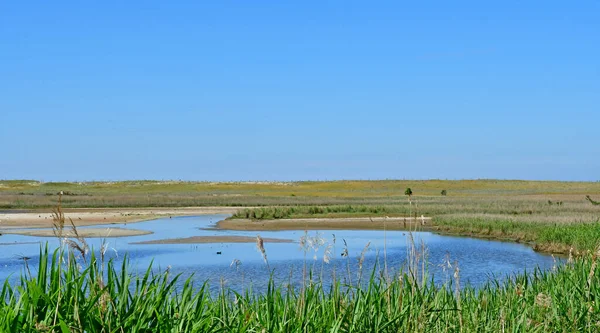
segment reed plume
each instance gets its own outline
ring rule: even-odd
[[[269,263],[267,258],[267,254],[264,246],[264,242],[263,238],[259,235],[257,235],[256,241],[256,245],[259,252],[261,253],[263,260],[267,266],[267,268],[270,272],[270,268]]]

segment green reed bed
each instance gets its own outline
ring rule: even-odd
[[[597,253],[590,253],[546,272],[536,271],[501,281],[493,280],[478,290],[460,285],[460,271],[457,266],[452,267],[455,276],[444,286],[435,286],[432,281],[415,277],[410,269],[396,277],[382,278],[373,271],[367,284],[359,287],[338,283],[326,289],[319,283],[308,284],[299,291],[271,284],[266,292],[257,295],[249,291],[243,294],[224,289],[217,295],[211,294],[201,281],[195,284],[192,277],[177,289],[178,276],[171,276],[168,271],[154,275],[149,267],[145,274],[134,276],[129,274],[127,259],[117,268],[112,262],[104,263],[100,257],[88,256],[87,264],[69,253],[63,261],[60,252],[49,253],[47,248],[40,251],[40,261],[35,275],[27,268],[16,286],[5,283],[0,294],[0,331],[6,332],[332,332],[600,332],[600,282]]]
[[[533,243],[536,250],[560,253],[567,253],[571,251],[583,251],[594,248],[600,238],[600,224],[598,220],[586,222],[568,223],[556,223],[525,221],[516,219],[512,220],[508,218],[483,216],[477,217],[464,217],[442,216],[434,219],[434,230],[463,235],[496,238],[522,242]]]
[[[297,218],[307,217],[350,216],[354,215],[367,216],[387,214],[404,214],[410,211],[403,206],[363,205],[332,205],[330,206],[302,206],[280,207],[267,207],[251,208],[241,209],[230,218],[254,219],[258,220],[267,219],[274,219]]]

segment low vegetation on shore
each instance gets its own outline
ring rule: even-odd
[[[561,223],[539,222],[512,220],[508,218],[483,216],[478,217],[474,216],[447,216],[434,219],[434,225],[429,229],[448,234],[513,241],[531,244],[536,251],[564,254],[573,253],[580,253],[594,247],[600,240],[600,220],[585,222]]]
[[[425,216],[433,218],[432,223],[424,226],[426,230],[459,235],[489,238],[529,243],[533,245],[535,249],[540,251],[566,254],[570,251],[582,251],[591,248],[600,238],[600,206],[590,204],[584,196],[574,197],[563,196],[560,200],[549,200],[543,196],[522,196],[513,197],[500,196],[488,197],[414,197],[412,203],[403,202],[393,205],[337,205],[274,207],[262,207],[241,209],[230,218],[234,219],[267,220],[303,218],[341,218],[386,216],[390,217]]]

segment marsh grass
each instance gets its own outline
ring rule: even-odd
[[[264,293],[253,293],[251,289],[241,293],[226,289],[216,294],[209,292],[207,284],[196,285],[192,276],[176,289],[180,276],[171,276],[168,271],[154,274],[150,266],[142,275],[130,275],[126,258],[118,268],[112,261],[104,263],[91,252],[88,264],[83,267],[72,251],[64,260],[58,249],[53,253],[41,248],[37,276],[22,276],[16,287],[5,283],[0,294],[0,330],[7,332],[85,332],[248,332],[399,332],[499,332],[503,331],[534,332],[562,331],[594,332],[600,330],[600,279],[597,273],[598,253],[587,254],[550,272],[537,270],[502,281],[494,280],[477,290],[460,284],[460,271],[455,264],[453,277],[443,286],[435,286],[432,280],[422,280],[406,270],[389,279],[378,279],[375,270],[361,286],[336,282],[327,289],[319,282],[307,284],[301,291],[276,286],[272,279]],[[97,277],[104,270],[106,284]]]
[[[540,251],[566,254],[573,250],[577,253],[591,249],[600,241],[600,220],[585,222],[581,221],[576,223],[558,222],[537,222],[515,219],[509,219],[496,216],[489,216],[481,215],[476,217],[470,216],[465,217],[459,216],[438,217],[434,219],[434,229],[440,232],[469,236],[508,240],[532,244],[536,250]]]
[[[432,224],[422,226],[423,230],[430,230],[438,232],[530,243],[538,250],[566,254],[572,246],[576,251],[589,249],[600,237],[600,206],[590,205],[583,196],[572,197],[563,195],[557,196],[552,205],[548,204],[547,196],[534,195],[514,197],[475,197],[471,198],[461,197],[413,197],[412,203],[408,203],[404,200],[393,205],[334,205],[248,208],[239,210],[231,219],[244,219],[261,220],[295,218],[343,218],[380,216],[391,217],[409,217],[416,219],[424,215],[433,217]],[[407,229],[413,227],[414,223],[406,224]]]
[[[332,205],[330,206],[303,206],[281,207],[266,207],[241,209],[236,213],[232,215],[232,218],[241,218],[258,220],[269,219],[278,219],[293,218],[312,217],[317,216],[322,217],[346,215],[354,215],[367,216],[387,214],[402,214],[404,211],[403,207],[392,206],[346,205]]]

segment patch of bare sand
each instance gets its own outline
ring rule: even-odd
[[[256,237],[240,236],[193,236],[195,237],[182,238],[157,240],[140,242],[130,243],[133,244],[187,244],[210,243],[252,243],[256,242]],[[263,241],[267,243],[290,243],[294,241],[287,239],[267,238],[263,238]]]
[[[137,236],[151,234],[153,233],[151,231],[131,229],[116,228],[107,228],[93,228],[77,229],[79,236],[87,238],[107,238],[118,237]],[[8,234],[14,234],[30,236],[45,237],[56,237],[52,229],[11,229],[9,230],[3,230],[3,233]],[[65,229],[63,232],[63,237],[72,238],[76,235],[69,229]]]
[[[431,224],[431,218],[427,217],[418,218],[388,217],[378,217],[368,218],[357,217],[355,218],[307,218],[285,219],[260,220],[240,219],[226,219],[217,223],[217,227],[221,229],[236,230],[268,231],[287,230],[381,230],[385,229],[390,230],[407,230],[416,226],[427,226]]]
[[[108,209],[64,209],[65,217],[72,220],[76,226],[123,223],[132,223],[166,217],[179,216],[221,214],[232,214],[239,210],[239,207],[188,207],[186,208],[130,208]],[[52,226],[52,217],[51,210],[38,210],[40,211],[16,212],[4,212],[0,213],[0,228],[40,228]]]

